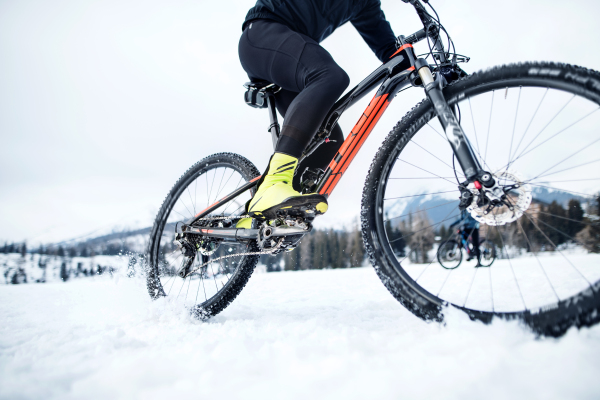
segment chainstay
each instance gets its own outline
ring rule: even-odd
[[[197,219],[197,221],[206,220],[234,220],[248,218],[253,218],[249,215],[242,215],[240,216],[221,216],[209,217],[205,217]]]

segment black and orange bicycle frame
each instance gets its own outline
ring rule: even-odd
[[[327,141],[329,133],[344,111],[362,99],[376,87],[380,85],[374,97],[318,181],[316,192],[327,197],[330,195],[371,132],[397,93],[410,85],[423,87],[429,99],[433,104],[440,122],[445,132],[449,142],[468,182],[491,188],[496,184],[490,174],[482,169],[452,110],[448,105],[443,95],[440,83],[434,80],[429,65],[425,60],[416,57],[412,44],[431,36],[431,32],[427,34],[430,24],[430,20],[419,0],[402,0],[414,6],[425,28],[405,38],[401,35],[400,40],[401,45],[387,62],[383,64],[345,95],[336,102],[324,120],[315,138],[304,152],[302,158],[311,154],[318,146]],[[185,223],[190,226],[221,206],[255,186],[260,177],[257,177],[208,207]],[[273,136],[275,144],[279,131],[273,96],[266,93],[271,122],[269,130]],[[442,62],[447,61],[441,40],[434,39],[435,49],[441,54]],[[222,229],[229,230],[243,231],[243,229]],[[229,233],[223,236],[231,237]]]

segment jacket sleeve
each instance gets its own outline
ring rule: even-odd
[[[363,8],[351,21],[352,24],[376,55],[379,60],[386,62],[396,49],[396,37],[393,32],[389,23],[386,19],[381,7],[380,0],[368,0]]]

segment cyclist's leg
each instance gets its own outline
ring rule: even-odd
[[[262,178],[257,192],[249,206],[249,212],[253,214],[278,207],[285,208],[301,206],[303,201],[309,203],[314,201],[318,212],[325,212],[327,206],[324,196],[312,195],[299,199],[300,195],[292,187],[293,176],[300,155],[315,133],[329,109],[343,92],[349,83],[348,75],[337,65],[328,52],[307,36],[299,34],[276,22],[258,20],[249,25],[242,35],[239,50],[242,65],[251,78],[258,78],[271,81],[286,90],[298,93],[288,107],[282,128],[281,136],[269,165],[267,172]],[[289,200],[294,200],[289,204],[282,204]]]
[[[343,143],[344,137],[341,129],[337,123],[331,131],[329,138],[330,141],[321,145],[308,157],[303,160],[297,168],[298,172],[294,177],[293,184],[294,190],[300,191],[300,179],[303,171],[307,168],[325,170],[329,163],[333,158]],[[285,118],[289,107],[291,103],[299,93],[281,89],[275,96],[277,109],[281,115]]]
[[[479,233],[479,229],[477,228],[473,228],[471,234],[473,249],[474,256],[477,257],[479,263],[480,254],[479,241],[480,243]]]

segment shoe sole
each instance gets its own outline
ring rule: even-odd
[[[249,215],[261,221],[288,217],[299,218],[297,217],[307,220],[311,220],[318,215],[322,215],[327,211],[328,205],[326,198],[321,195],[315,194],[313,195],[309,195],[293,197],[288,198],[278,205],[268,208],[262,211],[248,212]]]

